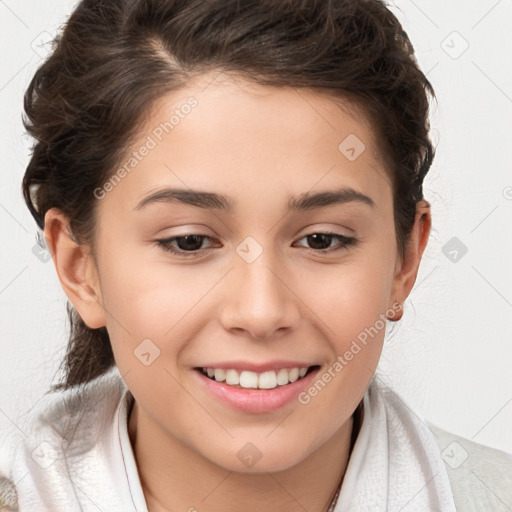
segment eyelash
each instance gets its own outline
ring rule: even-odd
[[[171,244],[173,241],[191,236],[199,237],[210,241],[214,238],[204,235],[192,233],[164,239],[155,240],[155,243],[165,251],[187,258],[203,255],[210,250],[208,249],[203,249],[192,251],[185,251],[174,248]],[[298,240],[314,235],[326,235],[338,238],[341,242],[338,247],[323,249],[308,249],[310,253],[324,254],[339,251],[355,245],[358,243],[358,239],[338,234],[339,233],[321,231],[305,235]]]

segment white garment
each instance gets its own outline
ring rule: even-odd
[[[28,424],[20,429],[27,435],[22,434],[17,430],[11,431],[8,439],[3,439],[0,448],[0,474],[7,476],[16,487],[18,498],[19,512],[99,512],[142,512],[147,510],[128,433],[127,418],[128,406],[132,398],[120,376],[116,367],[110,372],[90,382],[78,394],[72,390],[45,395],[31,414]]]
[[[148,512],[128,434],[128,411],[133,399],[115,367],[105,375],[89,383],[78,394],[73,390],[46,395],[30,415],[29,420],[20,430],[13,428],[0,444],[0,484],[0,510],[26,512],[72,512],[76,511],[93,512]],[[397,395],[387,388],[381,388],[374,378],[363,399],[364,418],[349,462],[335,512],[425,512],[429,511],[456,512],[447,470],[441,455],[442,444],[455,439],[467,441],[438,429],[435,434],[407,406]],[[488,484],[486,489],[456,486],[463,491],[458,503],[458,512],[512,510],[512,455],[466,441],[479,449],[472,450],[472,458],[483,463],[486,473],[478,470]],[[499,462],[500,474],[506,478],[500,481],[493,464],[495,460]],[[472,508],[472,502],[484,508]],[[18,509],[14,506],[17,493]]]
[[[426,424],[416,416],[398,396],[388,388],[380,388],[374,378],[364,397],[363,402],[365,416],[345,474],[339,500],[335,512],[364,511],[382,511],[395,512],[424,511],[456,512],[447,472],[436,441]],[[366,411],[370,411],[370,420],[367,422]]]

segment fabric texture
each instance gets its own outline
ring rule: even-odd
[[[12,428],[2,439],[0,445],[0,512],[71,512],[75,511],[146,512],[147,508],[128,434],[128,414],[133,398],[120,376],[117,367],[80,389],[45,395],[20,428]],[[351,455],[335,512],[419,512],[434,511],[445,512],[512,511],[512,455],[480,445],[449,433],[419,418],[397,394],[373,379],[363,399],[364,419]]]
[[[429,429],[422,420],[418,418],[398,396],[388,388],[380,386],[375,378],[366,393],[363,400],[364,419],[346,471],[336,512],[361,511],[385,511],[394,512],[403,511],[436,510],[442,512],[456,512],[448,476],[435,439]],[[369,418],[366,417],[366,411],[370,411]]]
[[[480,512],[484,511],[501,512],[512,512],[512,455],[502,451],[479,444],[441,429],[429,422],[429,427],[435,436],[444,459],[458,511],[463,512]]]

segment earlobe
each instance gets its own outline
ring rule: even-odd
[[[58,209],[52,208],[45,214],[44,231],[47,247],[51,254],[62,288],[80,316],[87,326],[93,329],[106,326],[106,317],[102,302],[97,269],[88,245],[78,243],[70,230],[68,218]]]
[[[415,220],[409,241],[406,246],[403,260],[397,268],[393,283],[393,288],[391,296],[389,308],[394,303],[398,302],[403,305],[414,285],[418,272],[422,256],[428,242],[431,225],[431,216],[430,205],[427,200],[422,199],[417,205]],[[397,320],[400,318],[396,317],[391,320]]]

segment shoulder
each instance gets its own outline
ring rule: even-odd
[[[399,433],[401,439],[408,436],[409,449],[417,449],[438,459],[447,476],[457,511],[462,512],[510,512],[512,508],[512,454],[480,444],[443,429],[422,417],[410,407],[404,399],[386,384],[380,381],[372,383],[370,391],[375,395],[376,401],[381,401],[387,412],[387,428]]]
[[[430,422],[426,422],[436,440],[446,467],[457,509],[464,512],[479,512],[483,510],[502,511],[512,510],[512,454],[480,444],[442,429]]]
[[[81,449],[93,443],[102,432],[105,425],[110,423],[116,407],[122,394],[126,388],[116,367],[108,372],[83,385],[60,391],[48,391],[32,409],[28,411],[24,419],[19,421],[13,432],[9,431],[7,435],[12,439],[17,438],[36,441],[43,437],[49,441],[65,442],[68,450],[76,449],[76,444],[80,443]]]
[[[126,388],[115,366],[111,371],[82,386],[61,391],[48,391],[26,415],[24,419],[19,420],[3,433],[0,442],[0,510],[23,510],[44,509],[54,499],[47,495],[59,488],[59,506],[54,506],[53,510],[62,510],[71,509],[75,506],[73,484],[73,468],[93,460],[92,456],[111,427],[116,408],[123,393]]]

